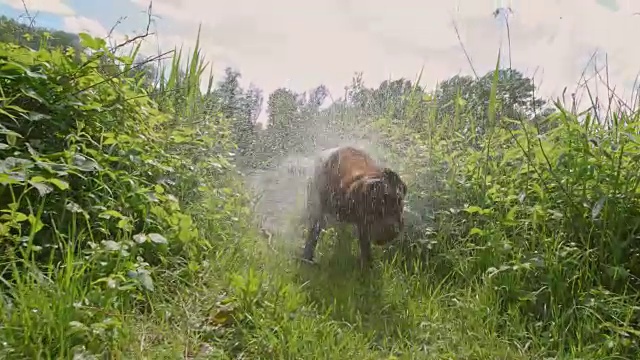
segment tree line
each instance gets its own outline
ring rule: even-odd
[[[366,86],[361,72],[355,73],[350,84],[345,87],[344,95],[332,100],[331,104],[323,107],[330,95],[327,87],[322,84],[307,91],[298,92],[282,87],[268,94],[252,83],[247,87],[240,86],[241,72],[232,68],[226,68],[223,76],[213,87],[206,100],[213,112],[219,113],[231,123],[233,141],[237,144],[236,159],[239,166],[246,169],[258,169],[271,166],[278,158],[287,154],[306,151],[317,142],[318,132],[307,130],[320,125],[337,132],[341,129],[363,127],[381,117],[415,128],[423,126],[422,122],[427,118],[445,125],[450,119],[465,122],[464,131],[468,134],[482,135],[487,127],[490,93],[495,71],[491,70],[482,76],[455,75],[439,83],[435,90],[428,90],[417,82],[404,78],[383,81],[377,87]],[[519,121],[537,121],[545,118],[555,110],[548,102],[537,96],[537,90],[532,78],[526,76],[519,70],[506,68],[498,71],[496,94],[496,119],[507,118]],[[25,45],[35,49],[42,45],[43,34],[47,33],[47,47],[63,47],[80,51],[78,35],[46,28],[29,26],[3,16],[0,20],[0,40]],[[162,74],[157,63],[138,56],[131,71],[138,73],[151,90]],[[262,108],[266,106],[267,124],[263,127],[257,121]]]

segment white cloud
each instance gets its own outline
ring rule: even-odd
[[[49,13],[66,16],[74,15],[75,13],[73,9],[67,5],[61,0],[0,0],[0,2],[9,6],[17,10],[24,10],[25,5],[31,14],[33,15],[37,12]]]
[[[109,31],[97,20],[81,16],[69,16],[63,18],[63,30],[68,32],[75,33],[85,32],[90,34],[94,36],[103,37],[107,36]]]
[[[459,72],[470,73],[470,68],[458,42],[452,23],[455,18],[463,42],[478,72],[482,74],[494,68],[498,49],[502,46],[503,60],[507,58],[507,33],[503,21],[491,15],[498,6],[510,6],[514,12],[509,19],[513,66],[542,81],[541,90],[543,95],[559,95],[565,86],[572,87],[577,82],[590,55],[597,49],[608,55],[610,82],[621,87],[633,80],[640,69],[636,59],[640,58],[640,49],[633,45],[633,34],[640,32],[640,16],[631,15],[640,11],[640,2],[619,2],[619,10],[614,12],[600,5],[594,0],[539,0],[535,1],[463,0],[450,1],[428,0],[395,0],[392,5],[386,0],[327,0],[320,2],[303,2],[291,0],[154,0],[153,13],[173,21],[170,29],[159,20],[160,36],[163,45],[174,41],[193,43],[199,22],[203,25],[200,45],[218,68],[229,65],[239,68],[246,83],[252,81],[267,91],[286,85],[296,90],[305,90],[322,83],[326,84],[335,96],[339,96],[355,71],[363,71],[366,82],[372,86],[386,78],[403,76],[413,79],[424,64],[423,82],[432,85]],[[148,0],[130,0],[142,7],[148,6]],[[171,33],[171,42],[163,38],[163,33]]]

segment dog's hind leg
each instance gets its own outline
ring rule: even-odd
[[[319,238],[321,232],[326,225],[326,220],[324,215],[322,200],[322,194],[320,194],[322,188],[318,186],[317,180],[313,179],[309,181],[307,189],[307,214],[308,233],[303,252],[303,260],[311,262],[313,261],[314,254]]]

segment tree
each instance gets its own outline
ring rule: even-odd
[[[263,101],[262,90],[252,85],[245,91],[240,85],[241,73],[228,67],[225,70],[225,77],[219,82],[217,87],[213,93],[214,101],[217,102],[218,108],[224,117],[232,121],[232,131],[234,140],[238,147],[238,155],[241,157],[249,157],[255,150],[255,143],[257,138],[256,127],[256,122],[261,110]]]
[[[310,91],[306,108],[312,112],[317,112],[328,96],[329,92],[325,85],[321,85]]]
[[[268,120],[268,124],[267,131],[270,142],[271,149],[276,152],[282,154],[296,142],[295,135],[300,132],[296,123],[299,119],[298,114],[298,105],[300,96],[292,91],[285,88],[279,88],[272,92],[269,96],[267,104]]]
[[[484,134],[488,113],[491,89],[494,77],[494,71],[490,71],[478,79],[468,76],[457,75],[441,83],[436,92],[436,99],[438,106],[437,119],[443,122],[458,116],[457,120],[475,124],[475,130],[468,126],[466,130]],[[496,115],[497,121],[503,117],[520,120],[530,120],[541,111],[546,102],[535,96],[536,89],[532,79],[524,76],[519,70],[510,69],[500,69],[497,74],[496,99],[497,106]]]

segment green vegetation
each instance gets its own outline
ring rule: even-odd
[[[242,89],[237,82],[240,74],[229,69],[225,78],[215,85],[197,47],[189,55],[177,50],[168,69],[138,62],[137,47],[127,56],[110,52],[104,41],[81,33],[77,45],[43,29],[21,29],[22,35],[3,38],[0,44],[0,232],[1,238],[0,357],[10,359],[108,358],[119,359],[207,358],[290,359],[444,359],[633,358],[640,350],[640,309],[637,304],[640,267],[638,236],[640,129],[636,109],[612,112],[604,117],[573,114],[557,103],[552,107],[533,97],[534,84],[519,72],[498,67],[481,78],[453,77],[431,93],[405,78],[386,82],[374,89],[366,88],[358,74],[344,96],[325,109],[320,106],[328,94],[323,85],[304,95],[280,88],[268,96],[269,126],[264,130],[254,124],[263,98],[260,89]],[[406,236],[391,248],[375,250],[376,264],[369,274],[358,271],[355,245],[341,229],[328,230],[319,246],[319,267],[298,263],[287,244],[302,244],[303,237],[265,240],[254,223],[253,195],[243,183],[243,174],[256,169],[268,170],[289,154],[314,150],[311,144],[322,139],[318,128],[340,134],[375,135],[383,153],[394,160],[410,188],[409,206],[411,219]],[[3,18],[0,26],[20,27]]]

